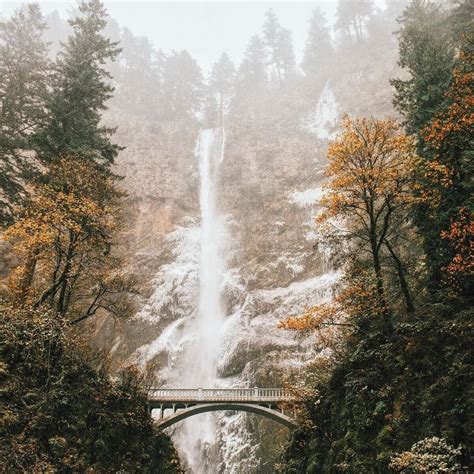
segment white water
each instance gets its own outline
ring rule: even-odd
[[[161,330],[155,339],[138,349],[134,355],[134,362],[144,367],[149,363],[158,365],[157,380],[169,387],[207,387],[254,386],[257,372],[262,365],[270,372],[275,369],[285,371],[304,370],[305,364],[317,357],[318,350],[311,337],[304,341],[297,340],[289,333],[278,328],[278,322],[289,315],[301,314],[305,308],[330,299],[332,287],[338,276],[328,267],[325,274],[313,277],[304,277],[280,288],[247,288],[241,261],[233,256],[235,242],[230,243],[230,234],[236,240],[233,221],[219,213],[219,169],[223,159],[225,137],[222,129],[202,131],[195,152],[199,167],[200,189],[200,218],[187,217],[167,236],[166,243],[171,252],[171,260],[161,266],[153,282],[154,292],[138,316],[146,323],[159,324]],[[221,412],[210,415],[204,414],[192,417],[170,429],[181,458],[189,471],[195,474],[224,472],[230,474],[257,473],[259,464],[259,434],[249,429],[247,414]],[[272,272],[283,266],[295,276],[304,271],[307,254],[293,248],[268,264],[267,271]],[[309,229],[315,228],[311,218],[315,211],[321,191],[317,186],[306,190],[290,193],[287,200],[308,213]],[[234,303],[228,307],[228,315],[224,314],[221,299],[222,293]],[[275,225],[285,226],[283,220]],[[238,244],[234,250],[238,256]]]
[[[304,128],[321,140],[328,140],[334,138],[334,129],[339,117],[339,107],[334,94],[328,82],[325,86],[319,98],[315,108],[311,115],[304,125]]]
[[[216,386],[216,368],[222,341],[225,321],[221,300],[221,292],[224,268],[222,243],[223,243],[225,231],[223,222],[220,218],[217,206],[219,168],[224,156],[225,133],[223,129],[210,129],[202,131],[198,140],[195,153],[199,161],[201,225],[200,240],[199,289],[199,304],[197,312],[190,326],[186,330],[187,335],[191,340],[184,349],[179,369],[180,385],[184,387],[197,388],[201,387],[210,388]],[[195,416],[183,424],[176,437],[177,446],[185,457],[185,461],[190,471],[196,473],[209,472],[216,454],[209,451],[215,446],[216,435],[215,417],[211,414]]]

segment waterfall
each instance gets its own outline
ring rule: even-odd
[[[225,230],[219,215],[217,203],[219,168],[224,156],[225,134],[223,128],[205,130],[201,132],[197,142],[195,153],[199,161],[201,225],[200,234],[199,301],[198,310],[190,328],[186,331],[191,340],[185,347],[181,366],[179,372],[181,386],[192,388],[211,388],[216,385],[216,368],[222,340],[225,320],[221,300],[221,286],[224,268],[222,253],[222,246]],[[177,444],[185,457],[185,461],[190,471],[196,473],[209,472],[217,456],[209,451],[215,449],[216,439],[215,417],[211,414],[202,414],[184,422],[176,437]]]
[[[330,86],[329,82],[327,82],[323,90],[313,111],[303,125],[304,128],[321,140],[328,140],[334,138],[334,127],[336,126],[339,116],[339,107],[334,94]]]

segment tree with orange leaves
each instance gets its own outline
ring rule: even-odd
[[[384,277],[382,268],[384,259],[390,261],[396,273],[408,312],[412,312],[415,308],[407,279],[407,272],[397,247],[402,234],[410,228],[409,215],[413,205],[418,202],[428,200],[433,197],[419,186],[417,178],[421,172],[438,172],[439,170],[423,170],[421,160],[416,154],[414,140],[402,132],[398,124],[392,120],[379,120],[360,118],[353,119],[346,116],[343,120],[343,131],[330,146],[328,152],[329,165],[325,171],[330,180],[325,187],[327,191],[321,201],[322,211],[315,221],[320,224],[325,224],[331,238],[336,238],[342,240],[353,256],[367,254],[375,283],[376,298],[386,317],[390,312],[386,296]]]
[[[35,307],[46,305],[60,314],[71,313],[74,320],[83,320],[95,314],[100,308],[118,316],[125,310],[124,301],[112,296],[135,289],[133,279],[119,275],[114,268],[116,262],[110,253],[115,233],[118,228],[117,212],[121,192],[117,189],[113,178],[99,170],[98,166],[89,160],[76,156],[55,161],[48,169],[46,184],[38,184],[34,187],[31,198],[21,209],[20,218],[6,231],[6,238],[12,242],[20,263],[10,277],[10,289],[13,296],[20,304]]]
[[[442,192],[440,205],[436,215],[431,218],[436,223],[434,239],[439,241],[438,252],[440,256],[439,269],[449,275],[445,280],[449,285],[468,294],[472,293],[472,280],[474,229],[472,221],[472,166],[474,155],[473,131],[474,125],[474,64],[473,41],[472,35],[464,37],[453,73],[453,79],[446,93],[447,106],[435,116],[429,125],[422,132],[423,138],[431,148],[435,163],[448,168],[450,177],[449,184]]]

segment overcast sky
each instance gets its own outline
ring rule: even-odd
[[[307,2],[293,1],[280,2],[268,1],[216,1],[212,2],[194,1],[140,1],[110,0],[105,2],[110,15],[118,21],[121,26],[126,26],[137,34],[149,37],[155,46],[164,50],[187,49],[198,61],[205,70],[225,51],[238,63],[250,37],[260,32],[266,10],[273,8],[279,18],[282,25],[292,31],[296,51],[299,59],[304,44],[310,16],[314,7],[318,5],[325,11],[329,21],[333,21],[337,0],[328,0]],[[68,10],[77,3],[72,1],[39,1],[45,14],[57,9],[63,17],[68,17]],[[14,9],[26,2],[19,0],[0,0],[2,16],[8,17]],[[375,3],[383,8],[384,0],[379,0]]]

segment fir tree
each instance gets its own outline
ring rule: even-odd
[[[284,80],[289,76],[294,69],[295,65],[295,61],[292,42],[291,32],[281,27],[275,13],[271,9],[266,12],[266,19],[263,27],[264,41],[269,51],[269,63],[275,71],[280,87]]]
[[[266,69],[267,55],[265,45],[262,39],[257,34],[251,38],[247,48],[244,54],[244,58],[237,72],[235,96],[232,105],[233,112],[237,114],[239,120],[243,117],[250,118],[251,122],[254,118],[255,114],[259,112],[261,103],[265,96],[268,83],[267,68]]]
[[[164,114],[165,118],[170,120],[195,119],[196,113],[200,110],[202,102],[204,88],[201,70],[194,58],[185,50],[178,52],[174,52],[166,58],[163,68],[163,82],[162,89],[164,101]]]
[[[107,15],[101,0],[83,0],[79,6],[79,15],[70,22],[73,32],[59,54],[53,78],[53,91],[48,99],[47,108],[50,116],[47,124],[36,134],[35,141],[38,153],[42,160],[49,162],[61,156],[78,154],[94,161],[105,169],[109,168],[121,148],[110,140],[114,129],[101,125],[101,113],[107,108],[106,104],[114,89],[111,83],[111,76],[105,68],[107,61],[113,60],[120,51],[117,44],[104,36],[103,31],[107,24]]]
[[[209,80],[210,93],[218,95],[218,107],[219,123],[221,127],[223,124],[223,114],[225,103],[229,98],[234,84],[235,76],[235,68],[232,62],[226,53],[223,53],[218,62],[215,63],[211,72],[210,81]]]
[[[117,100],[125,105],[128,110],[138,116],[158,118],[162,101],[161,90],[164,56],[161,52],[156,52],[148,38],[135,36],[130,30],[124,27],[121,41],[122,51],[120,55],[120,60],[116,62],[117,73],[115,74],[118,83]]]
[[[355,38],[358,42],[364,37],[367,22],[373,10],[373,0],[359,0],[355,1],[351,0],[339,0],[337,8],[337,17],[336,28],[348,37]]]
[[[30,148],[30,137],[45,119],[44,102],[46,97],[48,69],[47,48],[42,38],[46,26],[38,4],[33,4],[16,11],[10,20],[0,23],[0,116],[1,120],[0,137],[0,225],[10,221],[14,212],[13,206],[19,202],[24,194],[24,183],[33,169]]]
[[[401,18],[402,27],[399,33],[399,65],[409,73],[408,80],[398,79],[391,81],[396,90],[394,104],[405,118],[405,125],[408,132],[417,136],[419,154],[426,160],[432,161],[435,157],[425,142],[422,131],[428,126],[432,119],[446,104],[445,92],[451,80],[454,61],[454,48],[447,13],[434,4],[416,0],[405,9]],[[449,210],[440,208],[434,212],[430,206],[420,205],[415,214],[415,221],[423,237],[430,275],[431,288],[436,290],[440,287],[443,276],[442,268],[449,259],[449,252],[446,244],[441,241],[441,232],[449,226]],[[446,207],[446,199],[442,199],[441,207]]]
[[[391,81],[396,90],[394,104],[405,117],[405,125],[410,133],[416,133],[429,123],[434,114],[439,110],[444,100],[444,93],[450,81],[454,58],[454,51],[446,21],[447,15],[434,3],[415,0],[404,11],[400,21],[402,26],[399,32],[399,66],[408,72],[410,77],[406,80],[398,79]]]
[[[306,42],[302,67],[304,72],[307,77],[314,77],[326,68],[333,52],[333,50],[325,17],[319,8],[315,8],[311,17],[307,40]]]

